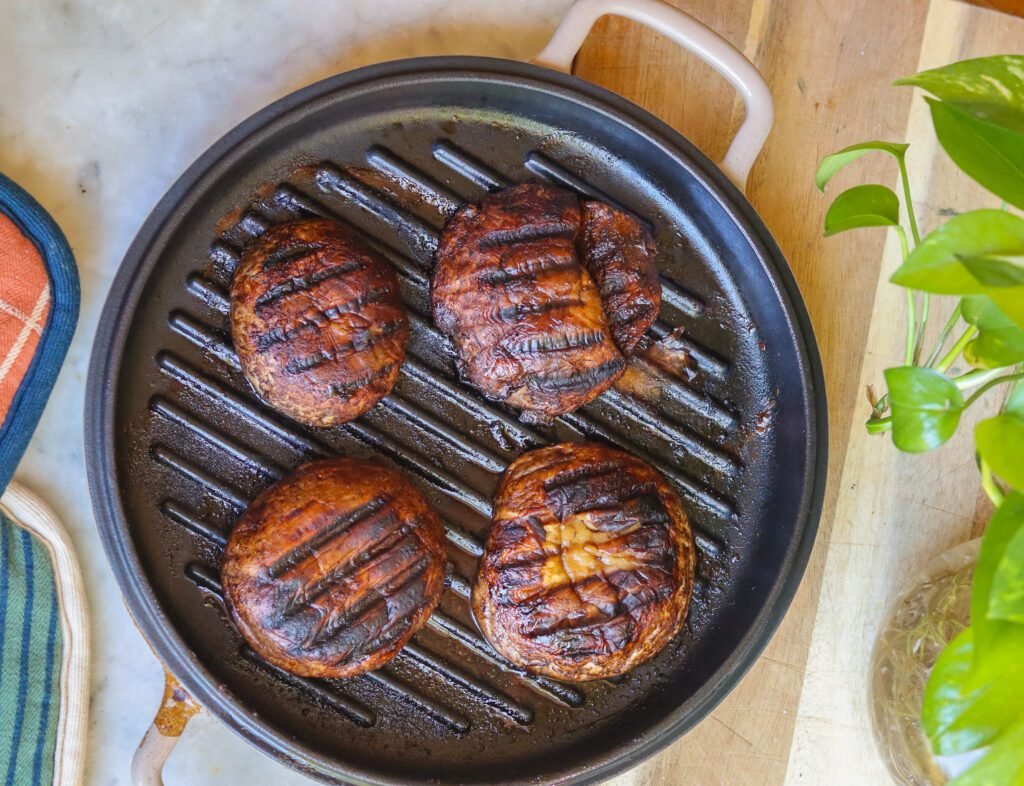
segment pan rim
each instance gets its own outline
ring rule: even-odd
[[[330,782],[389,783],[374,770],[330,760],[245,711],[244,701],[224,691],[179,635],[153,591],[127,528],[116,465],[115,405],[126,336],[159,249],[166,244],[174,218],[198,198],[197,186],[246,153],[246,148],[302,107],[331,99],[334,94],[358,92],[403,80],[454,79],[495,80],[552,92],[607,114],[656,145],[695,178],[733,219],[759,257],[793,333],[801,369],[801,390],[807,405],[806,465],[795,530],[774,585],[745,636],[685,708],[681,705],[632,740],[544,774],[545,784],[594,783],[631,767],[659,751],[704,719],[736,686],[763,651],[788,610],[809,560],[823,507],[828,453],[828,425],[823,371],[810,320],[789,266],[766,227],[745,197],[710,160],[679,133],[634,104],[590,82],[537,66],[499,58],[444,56],[390,61],[331,76],[279,99],[228,131],[185,170],[150,212],[125,255],[106,298],[92,350],[85,399],[85,444],[90,494],[104,548],[131,616],[158,656],[202,706],[256,747],[306,774]],[[535,778],[502,783],[538,783]]]

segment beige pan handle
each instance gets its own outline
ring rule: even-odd
[[[191,717],[200,711],[200,707],[169,672],[165,672],[165,687],[161,705],[151,725],[145,734],[133,757],[131,765],[131,777],[133,786],[163,786],[162,773],[163,766]]]
[[[687,14],[659,0],[577,0],[562,19],[548,44],[531,62],[567,73],[571,71],[573,61],[591,29],[598,19],[606,15],[617,15],[637,21],[662,33],[709,64],[725,77],[741,95],[745,106],[745,118],[720,165],[725,174],[743,190],[750,170],[764,144],[774,120],[774,105],[767,83],[751,62],[739,51],[715,32]]]

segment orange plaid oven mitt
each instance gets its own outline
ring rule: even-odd
[[[79,301],[78,278],[70,248],[56,224],[29,194],[0,174],[0,494],[0,731],[0,783],[30,786],[79,786],[83,772],[88,701],[88,628],[82,579],[70,540],[51,509],[11,478],[34,430],[64,359],[77,318]]]
[[[78,276],[71,251],[61,231],[39,204],[11,180],[0,174],[0,493],[4,490],[35,428],[64,359],[78,316],[79,297]]]
[[[5,418],[33,359],[49,315],[52,295],[48,274],[39,251],[8,216],[0,214],[0,358],[0,417]]]

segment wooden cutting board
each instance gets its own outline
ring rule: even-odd
[[[895,78],[968,57],[1024,51],[1024,20],[949,0],[848,1],[843,0],[669,0],[718,31],[747,55],[767,78],[777,105],[775,127],[749,181],[748,195],[786,255],[807,303],[823,358],[830,411],[829,485],[819,535],[801,589],[774,639],[735,691],[696,729],[645,764],[613,781],[617,785],[717,786],[885,784],[889,781],[874,747],[866,708],[870,650],[887,605],[911,575],[940,552],[978,533],[989,512],[978,492],[968,423],[953,442],[927,457],[901,457],[886,439],[868,437],[861,426],[868,413],[864,385],[881,382],[883,368],[900,363],[904,327],[901,294],[885,280],[899,262],[899,247],[880,228],[822,239],[821,225],[829,201],[814,188],[813,176],[820,158],[848,144],[873,139],[911,142],[910,163],[916,208],[923,232],[935,227],[953,211],[993,205],[993,200],[958,174],[936,145],[924,102],[912,90],[890,86]],[[679,130],[713,158],[720,159],[742,118],[742,105],[723,78],[666,39],[623,19],[607,18],[598,24],[577,60],[575,73],[637,102]],[[835,178],[830,194],[864,181],[897,187],[897,168],[886,156],[869,156]]]

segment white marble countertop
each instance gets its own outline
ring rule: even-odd
[[[232,127],[271,101],[325,76],[374,62],[426,54],[481,54],[525,60],[541,48],[570,0],[339,0],[332,2],[193,0],[163,3],[152,0],[6,0],[0,24],[0,170],[30,191],[57,218],[75,251],[82,281],[82,315],[66,364],[16,478],[48,500],[69,528],[81,558],[93,621],[92,699],[87,784],[127,786],[131,754],[156,711],[163,687],[162,670],[128,616],[96,531],[85,477],[82,422],[84,386],[95,327],[111,281],[130,242],[151,208],[189,163]],[[165,769],[168,786],[238,783],[290,785],[309,782],[258,752],[209,716],[200,715],[190,726]]]

